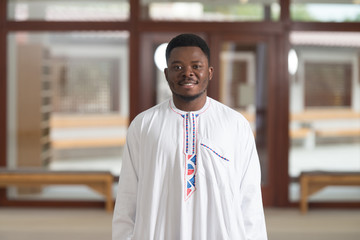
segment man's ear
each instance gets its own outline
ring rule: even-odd
[[[164,74],[167,81],[168,81],[168,68],[164,68]]]
[[[213,77],[214,68],[210,66],[209,69],[209,79],[210,81]]]

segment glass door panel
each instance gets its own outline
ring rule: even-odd
[[[302,171],[360,171],[360,82],[359,78],[360,48],[360,33],[293,32],[289,35],[292,48],[289,60],[290,78],[290,113],[289,132],[290,136],[289,163],[288,173],[291,180],[289,187],[289,198],[292,203],[298,201],[300,192],[298,179]],[[310,196],[310,201],[358,201],[360,194],[360,187],[328,187]]]
[[[220,49],[220,76],[219,81],[220,101],[228,106],[241,113],[250,123],[256,138],[256,143],[260,160],[262,173],[262,184],[265,185],[268,183],[268,177],[267,164],[268,160],[267,141],[267,79],[268,77],[266,73],[267,65],[267,44],[263,42],[255,43],[245,43],[234,41],[222,41]]]
[[[51,32],[14,32],[8,34],[8,45],[7,54],[8,58],[7,101],[7,143],[8,150],[7,167],[12,169],[31,168],[54,171],[65,170],[98,171],[98,170],[111,171],[115,176],[120,174],[122,147],[125,141],[129,113],[128,60],[128,32],[65,32],[61,33]],[[24,198],[39,199],[77,195],[82,197],[98,195],[80,192],[64,193],[62,188],[51,186],[32,190],[14,191],[8,191],[10,198]]]

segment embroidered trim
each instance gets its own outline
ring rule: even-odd
[[[185,174],[184,178],[185,182],[184,181],[185,187],[184,185],[185,191],[184,195],[185,197],[185,201],[189,199],[192,194],[196,191],[196,161],[197,155],[196,157],[197,129],[197,120],[198,114],[192,113],[186,113],[184,117],[184,145],[185,167]]]
[[[185,160],[184,186],[185,190],[184,197],[185,195],[185,201],[189,199],[192,194],[196,191],[196,171],[197,165],[196,167],[197,142],[198,126],[197,128],[198,121],[197,117],[208,110],[211,104],[211,99],[207,98],[205,105],[203,109],[195,112],[190,112],[186,113],[177,109],[170,98],[169,102],[169,106],[171,110],[175,113],[179,115],[183,118],[183,148]]]
[[[186,137],[185,142],[186,146],[185,149],[185,153],[188,153],[189,141],[189,116],[190,115],[186,114],[185,125],[186,131],[185,129],[186,133]],[[194,136],[193,137],[194,139]]]
[[[203,111],[199,110],[200,111],[201,111],[196,114],[196,117],[201,114],[205,112],[210,108],[211,102],[212,99],[208,97],[207,98],[204,108],[201,110]],[[169,102],[169,106],[172,111],[177,114],[184,118],[185,116],[185,115],[182,110],[182,113],[180,110],[176,109],[176,107],[172,105],[172,99],[170,99]]]
[[[226,161],[228,161],[230,160],[226,158],[217,153],[217,152],[210,147],[202,143],[200,145],[210,150],[211,151],[220,158]]]
[[[185,177],[186,181],[185,183],[186,185],[185,200],[189,199],[192,194],[196,189],[195,185],[196,185],[195,179],[196,173],[196,155],[187,155],[186,158],[187,158],[186,165],[186,170]]]
[[[192,154],[195,154],[196,136],[196,132],[195,129],[196,131],[195,124],[195,114],[192,113],[192,123],[193,137],[192,150]]]

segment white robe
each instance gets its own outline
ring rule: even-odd
[[[177,109],[171,99],[152,108],[138,115],[132,122],[128,130],[113,219],[112,240],[247,240],[252,239],[263,240],[267,238],[262,202],[260,182],[260,166],[252,131],[249,124],[242,115],[228,107],[208,97],[206,103],[201,110],[194,112],[185,112]]]

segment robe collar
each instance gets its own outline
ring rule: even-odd
[[[209,97],[206,97],[206,101],[203,107],[199,110],[195,111],[191,111],[189,112],[178,109],[175,105],[172,96],[169,101],[169,106],[172,110],[173,111],[178,114],[182,116],[189,113],[194,114],[197,116],[203,113],[207,110],[208,110],[211,104],[211,100],[213,100]]]

